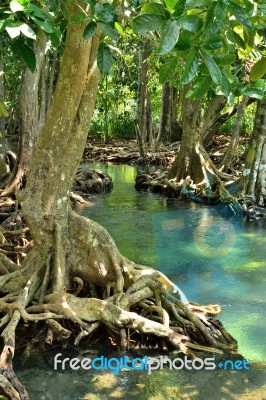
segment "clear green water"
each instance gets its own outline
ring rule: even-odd
[[[113,177],[114,189],[111,193],[93,197],[93,206],[83,209],[82,214],[99,222],[110,232],[122,253],[137,262],[155,267],[168,275],[184,292],[189,299],[203,304],[218,303],[224,307],[219,317],[231,334],[238,340],[240,353],[251,362],[250,371],[170,371],[166,369],[156,372],[149,376],[145,373],[138,371],[124,371],[115,376],[106,372],[97,372],[71,371],[59,372],[53,370],[52,355],[46,353],[42,360],[38,355],[25,361],[24,366],[19,362],[16,370],[22,381],[26,383],[33,400],[59,400],[137,399],[150,400],[173,399],[219,400],[226,399],[241,399],[266,400],[266,324],[265,320],[266,298],[266,241],[265,232],[266,226],[263,222],[247,223],[224,207],[207,207],[192,203],[183,203],[179,201],[145,193],[139,193],[134,190],[134,180],[137,172],[135,167],[127,166],[106,166],[95,164],[92,168],[100,168]],[[61,350],[64,355],[69,354]]]

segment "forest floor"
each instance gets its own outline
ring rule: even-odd
[[[139,159],[139,148],[136,140],[126,140],[112,139],[107,143],[101,140],[94,140],[90,138],[84,151],[83,160],[87,162],[114,163],[118,163],[134,165],[143,163],[143,161]],[[174,159],[181,142],[176,142],[168,145],[161,144],[153,151],[147,145],[145,164],[163,166],[168,167]],[[230,136],[222,135],[218,135],[207,148],[209,155],[216,165],[220,165],[230,142]],[[241,136],[239,144],[239,156],[234,165],[234,169],[238,172],[244,164],[245,157],[244,156],[246,147],[249,140],[249,136]]]

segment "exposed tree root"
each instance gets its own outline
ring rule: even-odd
[[[220,310],[220,306],[205,306],[188,302],[183,293],[167,277],[151,268],[136,264],[121,255],[112,239],[105,229],[96,223],[70,212],[68,222],[68,233],[55,223],[53,248],[45,251],[36,247],[32,250],[23,262],[21,268],[17,269],[11,261],[8,272],[0,278],[0,291],[2,295],[0,303],[0,326],[5,327],[2,333],[4,344],[2,359],[6,359],[6,353],[9,352],[9,364],[3,362],[0,378],[0,385],[4,394],[10,399],[28,399],[26,391],[14,381],[12,374],[6,374],[6,370],[10,370],[11,361],[14,354],[16,329],[21,319],[28,324],[47,322],[44,326],[46,332],[44,339],[47,345],[57,340],[72,340],[77,346],[83,339],[96,333],[103,326],[107,327],[106,332],[122,350],[133,346],[132,335],[136,341],[148,346],[152,344],[165,348],[173,348],[187,354],[197,351],[207,351],[221,353],[222,350],[236,351],[237,347],[236,341],[225,331],[220,322],[213,318]],[[8,266],[7,257],[2,255],[1,258]],[[69,324],[76,328],[69,330]]]
[[[152,174],[139,174],[136,178],[136,182],[135,186],[136,190],[143,190],[152,192],[162,194],[168,197],[183,198],[187,198],[197,202],[208,204],[229,203],[236,203],[236,199],[231,196],[224,185],[223,181],[232,181],[232,176],[222,173],[217,169],[204,149],[201,145],[198,151],[195,150],[194,154],[189,157],[185,154],[180,158],[177,157],[174,163],[168,172],[156,172]],[[195,181],[191,178],[194,177]]]

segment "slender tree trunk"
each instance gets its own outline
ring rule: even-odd
[[[236,120],[229,145],[224,157],[222,166],[222,170],[227,173],[228,172],[232,171],[233,169],[232,163],[233,163],[237,156],[239,139],[239,135],[241,123],[243,118],[246,106],[249,98],[245,95],[242,100],[238,105],[237,112],[237,116]]]
[[[162,97],[160,119],[159,134],[156,142],[162,141],[164,143],[171,143],[182,139],[182,129],[180,125],[177,120],[177,112],[178,92],[176,88],[172,86],[169,82],[163,83],[162,92]]]
[[[263,100],[259,100],[257,104],[257,108],[254,123],[254,127],[250,142],[244,170],[243,171],[243,175],[238,186],[240,187],[239,192],[240,196],[252,196],[260,206],[266,206],[266,99]]]
[[[0,175],[4,175],[6,172],[6,166],[5,159],[6,149],[5,128],[5,118],[2,116],[0,116]],[[4,88],[4,67],[3,63],[2,44],[2,40],[0,37],[0,101],[4,101],[5,97]]]
[[[35,46],[36,68],[33,74],[27,66],[23,76],[20,97],[20,133],[19,152],[17,169],[13,170],[11,175],[6,184],[6,188],[1,195],[8,195],[12,193],[16,193],[24,186],[28,174],[32,156],[38,140],[39,136],[39,85],[43,63],[45,58],[46,38],[42,33],[41,38]]]
[[[147,39],[142,39],[140,43],[139,58],[139,77],[137,98],[136,111],[135,121],[136,133],[139,146],[140,156],[141,160],[145,158],[145,146],[149,140],[151,135],[152,125],[152,118],[150,98],[148,87],[148,60],[150,53],[149,43]]]

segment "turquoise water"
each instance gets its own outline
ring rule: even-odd
[[[266,324],[265,320],[266,298],[266,221],[247,223],[239,215],[235,215],[226,207],[213,207],[203,206],[193,203],[184,203],[149,193],[135,192],[134,181],[137,171],[135,167],[124,165],[115,166],[94,164],[93,168],[101,168],[113,178],[114,188],[113,192],[93,197],[94,206],[84,209],[83,214],[95,220],[104,226],[114,238],[120,251],[130,259],[159,269],[163,272],[181,288],[189,299],[204,304],[222,304],[222,312],[219,317],[231,334],[238,340],[240,352],[251,361],[266,361]]]
[[[107,371],[73,371],[68,368],[64,371],[54,371],[53,360],[54,355],[59,352],[68,357],[80,357],[84,356],[81,350],[54,349],[50,352],[44,352],[42,358],[39,353],[25,360],[21,359],[16,362],[16,372],[23,383],[27,386],[32,400],[102,400],[120,399],[161,400],[261,400],[266,399],[266,344],[265,337],[266,329],[265,314],[266,302],[265,225],[261,222],[247,223],[224,207],[207,207],[192,203],[185,203],[172,199],[168,199],[152,194],[135,192],[134,181],[137,171],[135,167],[121,165],[117,166],[93,164],[92,168],[99,168],[111,175],[114,181],[114,190],[110,193],[92,196],[92,207],[82,208],[82,213],[103,225],[114,238],[118,247],[123,254],[137,262],[158,268],[178,285],[190,300],[205,304],[218,303],[222,305],[222,312],[219,317],[231,334],[238,340],[240,353],[250,362],[250,370],[233,371],[216,369],[215,371],[192,371],[184,370],[172,371],[166,368],[155,372],[150,375],[141,371],[121,371],[117,376]],[[121,357],[118,353],[99,348],[95,345],[86,351],[86,357],[96,357],[103,354],[107,357]]]

